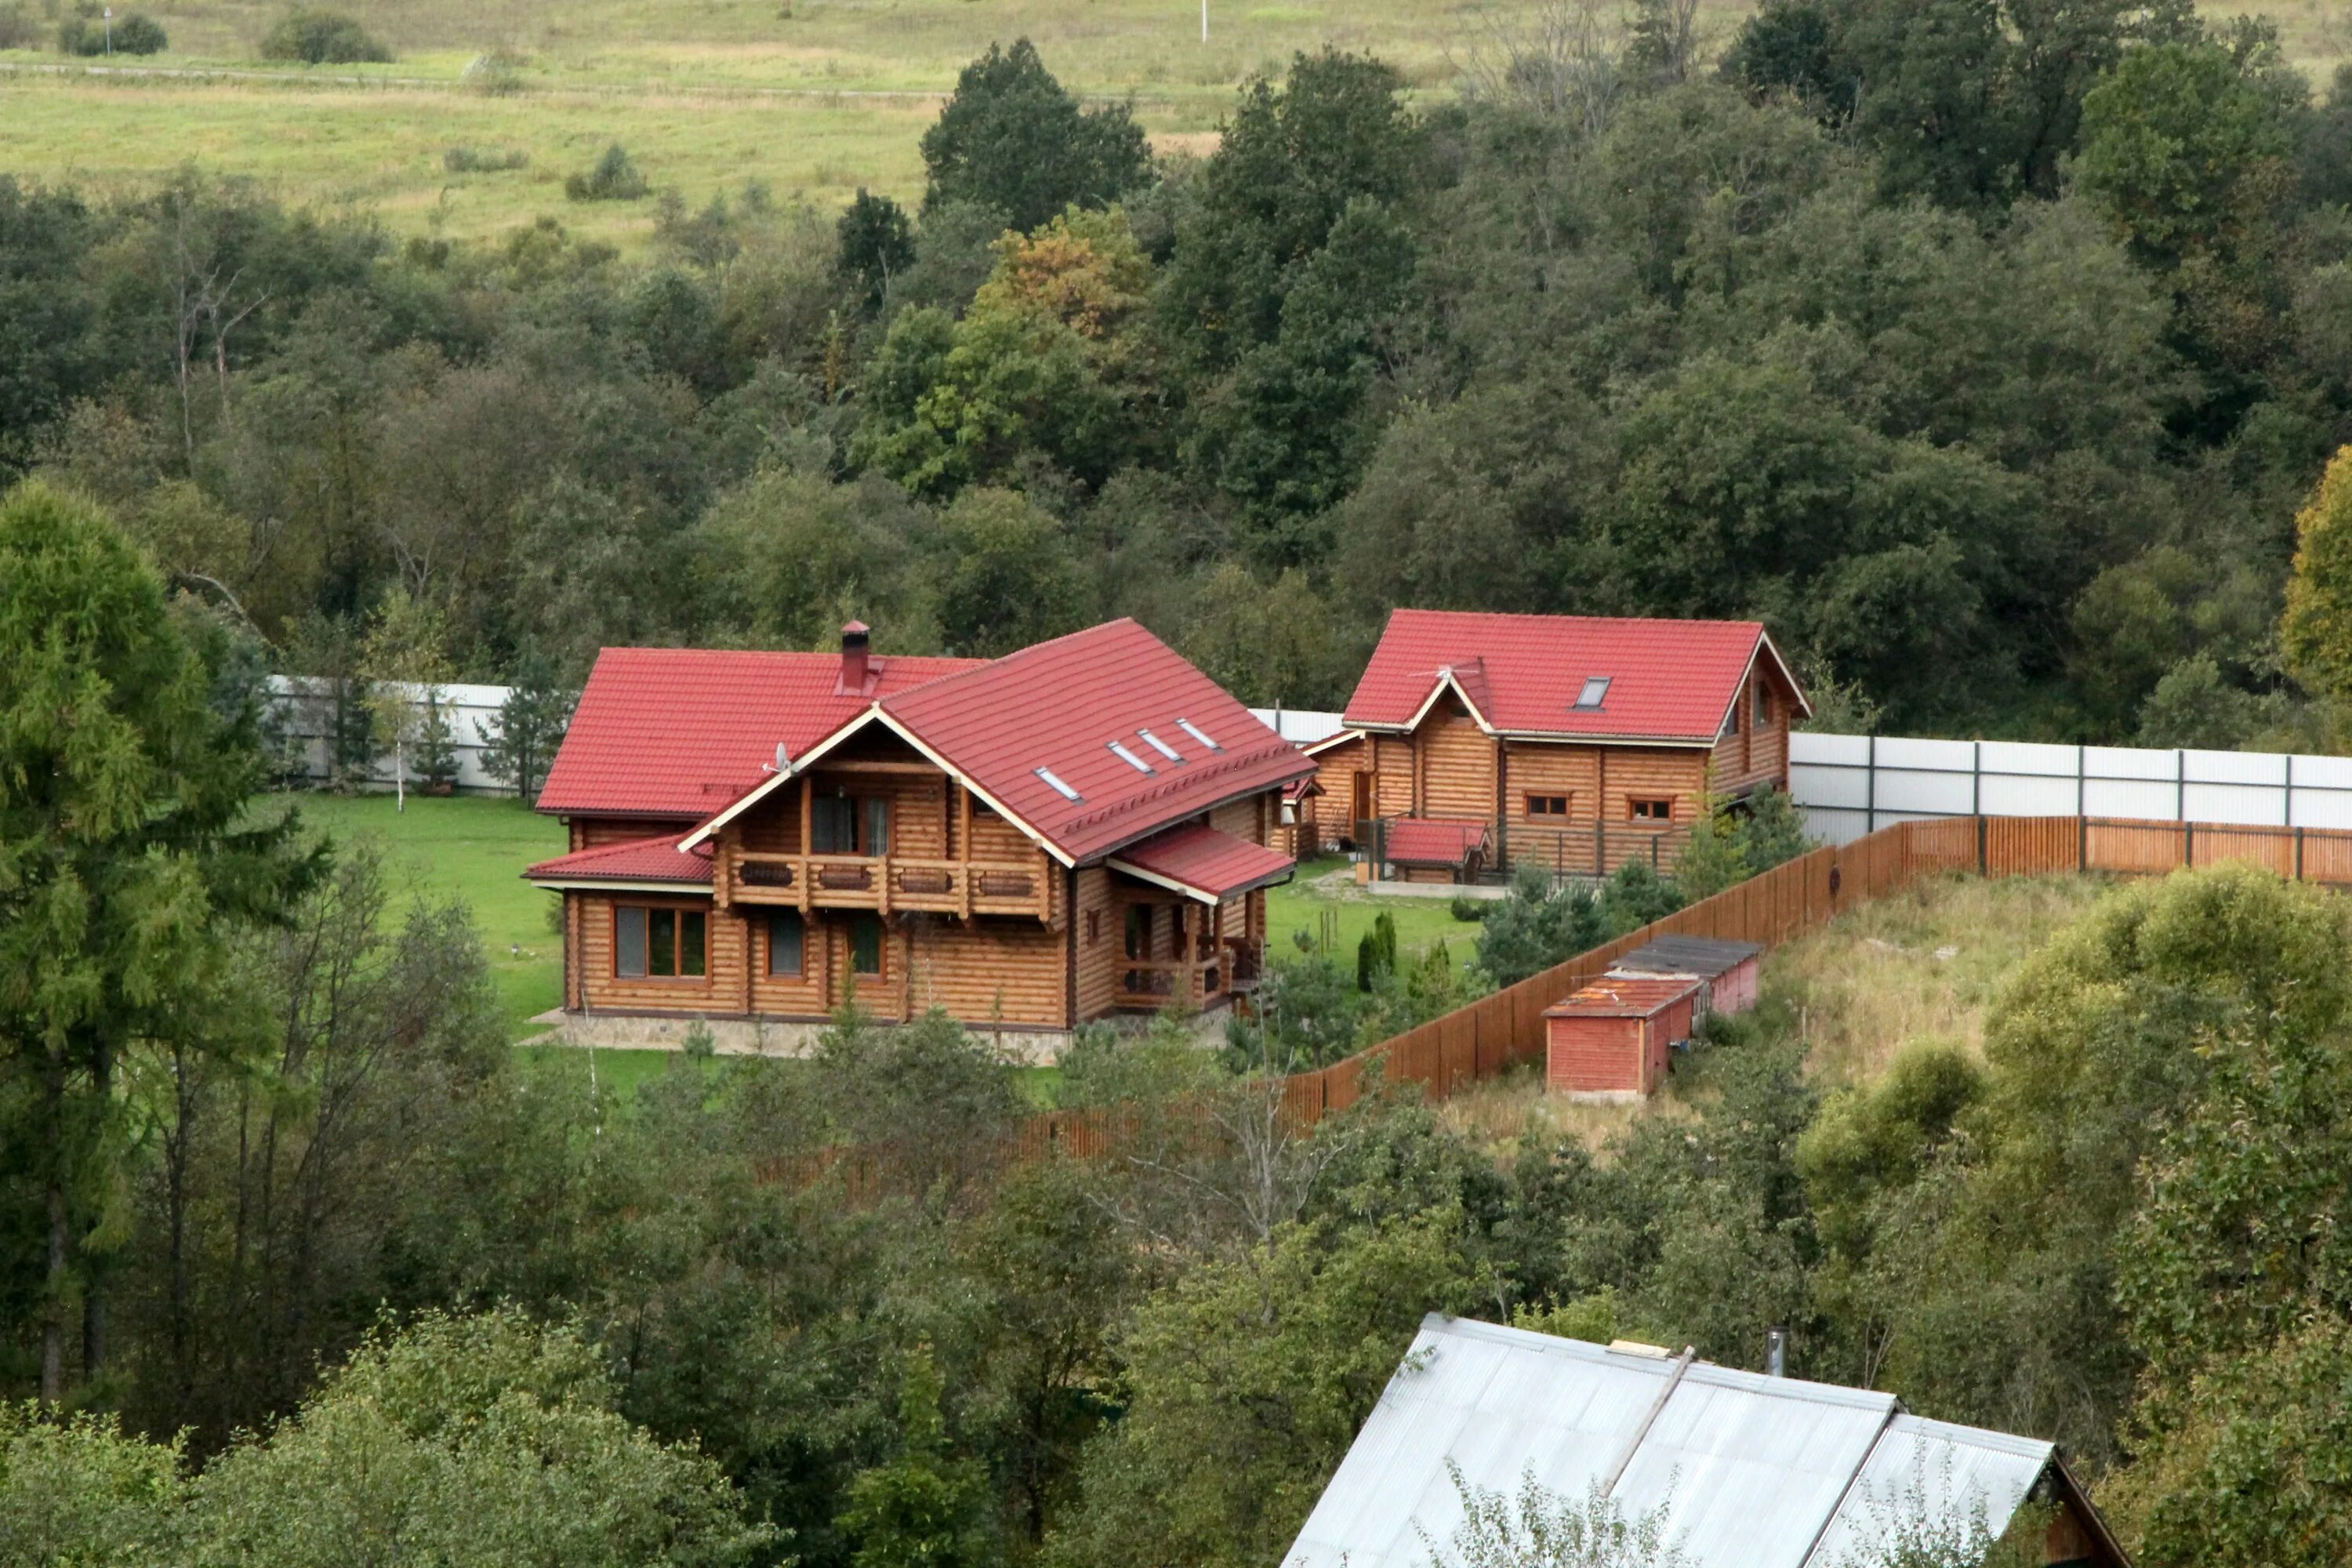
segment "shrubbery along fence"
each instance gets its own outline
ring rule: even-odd
[[[1843,846],[1820,847],[1685,909],[1326,1068],[1286,1078],[1281,1116],[1291,1131],[1302,1131],[1358,1101],[1375,1062],[1386,1082],[1414,1082],[1433,1100],[1540,1056],[1544,1048],[1543,1009],[1604,973],[1618,958],[1661,936],[1674,934],[1754,942],[1769,947],[1811,933],[1844,910],[1899,890],[1925,877],[1961,871],[1997,876],[2097,872],[2144,876],[2227,860],[2246,860],[2294,879],[2352,886],[2352,830],[2237,826],[2109,818],[1970,816],[1895,823]],[[1040,1113],[1024,1122],[1013,1157],[1028,1162],[1059,1152],[1086,1158],[1117,1152],[1138,1128],[1134,1108],[1114,1107]],[[838,1169],[856,1191],[880,1184],[879,1159],[869,1150],[841,1148],[812,1161],[775,1163],[767,1174],[806,1179]]]

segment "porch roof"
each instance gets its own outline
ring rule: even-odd
[[[532,865],[524,872],[525,879],[546,886],[611,884],[630,885],[654,884],[707,889],[713,881],[713,859],[708,844],[681,854],[679,847],[683,833],[673,833],[585,848]]]
[[[1386,858],[1392,863],[1454,867],[1461,864],[1472,851],[1486,846],[1492,834],[1484,821],[1411,817],[1402,817],[1390,823],[1385,847]]]
[[[1293,858],[1199,823],[1173,828],[1121,850],[1108,861],[1110,868],[1177,891],[1203,902],[1213,903],[1287,879],[1296,867]]]

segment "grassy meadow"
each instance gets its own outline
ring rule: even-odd
[[[1073,90],[1130,100],[1160,151],[1206,151],[1240,84],[1323,44],[1379,53],[1424,95],[1445,95],[1482,39],[1529,7],[1524,0],[1384,0],[1368,6],[1318,0],[1211,5],[1207,42],[1194,0],[711,0],[689,6],[627,0],[346,1],[341,5],[396,52],[392,64],[310,68],[261,61],[260,40],[286,6],[278,0],[158,0],[142,7],[167,27],[171,49],[142,59],[70,61],[45,49],[0,50],[0,173],[108,191],[139,190],[186,163],[255,180],[293,204],[379,216],[391,234],[481,240],[546,216],[635,255],[651,239],[655,202],[570,203],[562,182],[618,140],[653,184],[697,207],[757,180],[778,200],[836,207],[860,185],[908,199],[921,191],[917,141],[961,66],[990,45],[1027,35]],[[2324,81],[2352,39],[2326,0],[2288,0],[2262,8],[2280,23],[2291,58]],[[508,148],[529,157],[524,169],[452,174],[442,159],[452,145]],[[1752,8],[1749,0],[1701,0],[1701,30],[1719,45]],[[27,0],[45,27],[60,0]],[[494,92],[480,62],[506,59]]]
[[[1809,1072],[1823,1088],[1874,1081],[1901,1045],[1920,1037],[1949,1038],[1980,1054],[1988,1012],[2021,963],[2084,911],[2112,884],[2105,879],[2072,877],[1981,879],[1956,877],[1924,881],[1898,894],[1854,908],[1821,931],[1767,953],[1756,1026],[1803,1037]],[[1664,1093],[1644,1105],[1583,1104],[1548,1095],[1536,1063],[1456,1094],[1441,1108],[1446,1121],[1489,1148],[1507,1152],[1532,1129],[1570,1133],[1595,1149],[1638,1117],[1689,1115],[1712,1092],[1704,1056],[1683,1066]]]

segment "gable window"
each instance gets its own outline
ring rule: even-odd
[[[1673,802],[1667,798],[1633,798],[1629,802],[1631,819],[1637,822],[1670,823],[1673,816]]]
[[[870,978],[883,974],[883,926],[877,916],[868,914],[855,917],[850,927],[851,967],[856,976]]]
[[[700,978],[707,973],[707,912],[664,906],[616,905],[614,910],[614,974],[620,978]]]
[[[1569,813],[1570,795],[1526,795],[1526,815],[1531,816],[1566,817]]]
[[[1735,735],[1739,732],[1741,725],[1741,704],[1736,698],[1729,707],[1723,733],[1727,735]]]
[[[1768,686],[1759,679],[1754,687],[1754,723],[1759,729],[1769,725],[1772,719],[1772,708],[1770,693]]]
[[[804,973],[805,921],[798,910],[779,910],[770,913],[767,924],[767,975],[778,978],[798,978]]]

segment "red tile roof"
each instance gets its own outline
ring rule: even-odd
[[[1543,1016],[1645,1017],[1654,1016],[1684,998],[1695,995],[1701,983],[1688,978],[1610,978],[1594,982],[1545,1010]]]
[[[1116,868],[1181,889],[1204,900],[1221,900],[1286,879],[1295,868],[1294,858],[1202,825],[1194,824],[1172,828],[1119,851],[1110,861]]]
[[[797,760],[874,711],[951,767],[1075,865],[1146,837],[1223,802],[1312,776],[1315,765],[1199,670],[1134,621],[1120,619],[988,661],[893,657],[872,661],[881,673],[860,697],[838,690],[838,655],[608,649],[600,657],[538,805],[542,812],[692,820],[703,826],[774,776],[777,742]],[[1037,773],[1042,767],[1079,795],[1071,801]],[[1143,767],[1109,750],[1115,742]]]
[[[1443,680],[1451,679],[1490,728],[1509,734],[1713,742],[1752,658],[1759,657],[1786,672],[1759,622],[1525,616],[1399,609],[1395,611],[1344,713],[1349,727],[1401,728],[1412,724]],[[1606,676],[1611,683],[1601,709],[1582,711],[1574,707],[1588,679]]]
[[[1491,837],[1487,824],[1479,821],[1405,817],[1389,823],[1384,850],[1390,862],[1418,865],[1458,866],[1472,850],[1486,846]]]
[[[1314,772],[1314,764],[1202,672],[1135,621],[1121,619],[1025,648],[981,667],[946,676],[881,701],[884,712],[1076,863],[1091,859],[1230,799],[1278,786]],[[1071,801],[1038,774],[1040,767],[1055,774],[1081,797]],[[1151,771],[1140,770],[1108,749],[1118,742]],[[1139,734],[1143,729],[1179,754],[1172,761]],[[1184,728],[1186,722],[1216,745],[1214,750]]]
[[[759,782],[781,742],[797,756],[865,709],[874,695],[886,695],[980,662],[940,658],[876,657],[878,677],[864,695],[838,692],[838,654],[616,647],[601,652],[538,802],[538,810],[553,814],[650,817],[698,822]]]
[[[684,834],[670,834],[595,847],[532,865],[523,875],[532,881],[697,882],[708,885],[712,879],[712,853],[708,845],[682,853],[678,847]]]

